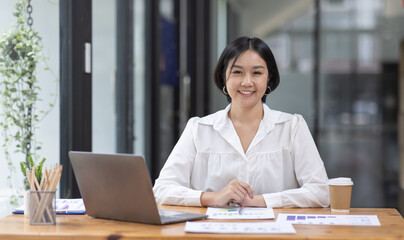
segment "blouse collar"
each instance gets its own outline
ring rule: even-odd
[[[219,130],[228,125],[232,123],[228,115],[229,110],[230,112],[231,104],[229,104],[226,108],[217,112],[202,118],[199,121],[199,123],[207,125],[213,125],[214,130]],[[291,119],[292,115],[278,111],[270,109],[265,103],[261,103],[263,104],[264,115],[262,120],[262,124],[265,125],[266,130],[270,131],[274,128],[275,124],[281,123],[287,121]]]
[[[208,125],[212,125],[214,130],[215,130],[230,144],[239,152],[241,156],[246,159],[246,155],[244,152],[239,139],[232,123],[229,117],[228,118],[228,113],[231,107],[231,103],[223,110],[219,111],[215,113],[202,118],[197,121],[201,124]],[[286,121],[290,119],[292,115],[273,110],[272,110],[265,104],[263,104],[264,114],[263,118],[260,124],[257,132],[246,153],[266,137],[269,132],[274,128],[276,124]]]

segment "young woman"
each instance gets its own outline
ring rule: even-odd
[[[244,206],[275,207],[325,207],[329,206],[328,179],[324,166],[307,125],[301,115],[294,115],[272,110],[264,103],[268,94],[276,89],[280,81],[277,66],[271,50],[262,40],[255,38],[239,37],[225,48],[217,64],[214,75],[214,80],[217,86],[226,96],[230,103],[225,109],[202,118],[196,117],[190,119],[183,133],[164,166],[153,188],[158,204],[194,206],[225,206],[234,203]]]

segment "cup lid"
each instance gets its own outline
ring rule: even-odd
[[[344,177],[340,177],[338,178],[334,178],[329,180],[329,185],[353,185],[353,183],[351,179],[351,178]]]

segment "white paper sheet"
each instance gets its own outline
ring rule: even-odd
[[[311,214],[278,214],[277,218],[277,222],[281,223],[285,222],[293,224],[308,224],[331,225],[342,225],[363,226],[380,226],[380,223],[378,219],[377,215],[333,215]]]
[[[81,212],[85,211],[85,208],[84,204],[83,199],[56,199],[56,204],[57,210],[55,211],[62,213],[68,213]]]
[[[186,222],[185,229],[186,232],[203,233],[226,233],[249,234],[290,234],[297,233],[292,225],[288,223],[266,222],[250,222],[246,223],[242,222]]]
[[[209,219],[274,219],[274,213],[272,208],[263,208],[247,207],[243,208],[242,212],[239,212],[240,207],[228,208],[216,208],[210,207],[207,209],[206,216],[207,214]]]
[[[82,198],[78,199],[56,199],[56,213],[59,214],[84,214],[86,211],[84,203]],[[24,205],[21,206],[15,209],[14,213],[20,214],[24,213]]]

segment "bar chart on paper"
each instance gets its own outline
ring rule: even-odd
[[[328,225],[343,225],[364,226],[380,226],[380,223],[378,219],[377,215],[332,215],[300,214],[278,214],[277,222],[285,222],[293,224],[305,224]]]
[[[239,208],[217,208],[209,207],[207,210],[206,215],[207,213],[209,219],[274,219],[274,213],[272,208],[263,208],[245,207],[242,211],[238,211],[241,209]]]

